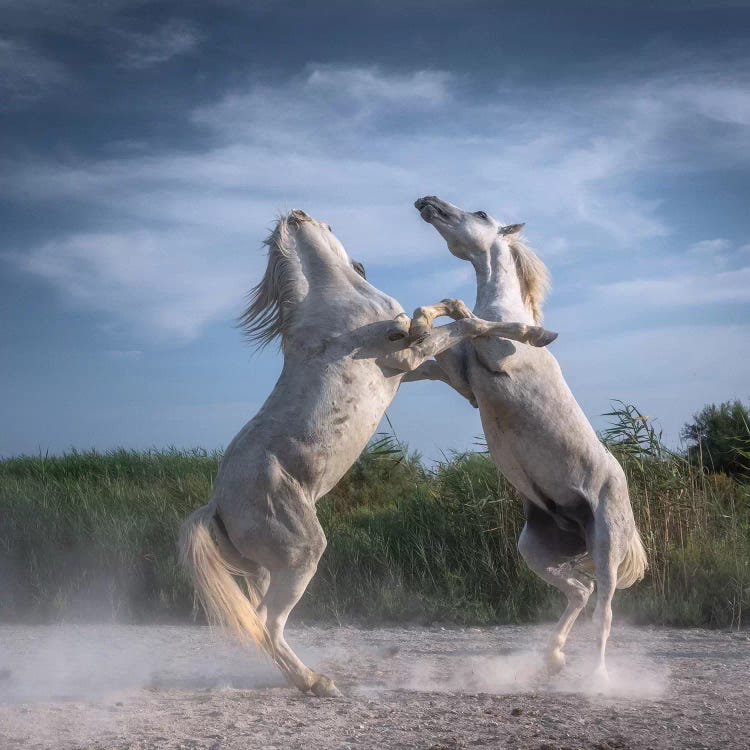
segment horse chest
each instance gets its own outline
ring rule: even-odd
[[[376,428],[384,412],[395,394],[397,383],[383,380],[379,368],[350,360],[332,379],[325,391],[325,397],[318,415],[321,424],[326,426],[330,443],[339,451],[347,453],[350,447],[357,456]]]

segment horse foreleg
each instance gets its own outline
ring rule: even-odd
[[[441,316],[448,316],[457,321],[469,318],[479,320],[462,300],[453,298],[447,298],[436,304],[417,308],[414,312],[409,331],[409,339],[417,340],[425,336],[430,332],[433,320]],[[501,327],[486,332],[537,346],[545,346],[557,338],[557,334],[540,327],[516,323],[495,323],[488,321],[481,322]]]
[[[429,332],[432,326],[432,323],[435,318],[443,316],[448,316],[456,320],[474,317],[473,313],[461,299],[446,298],[439,303],[427,306],[422,306],[416,309],[412,317],[409,333],[410,338],[417,338]]]
[[[480,324],[483,330],[475,336],[495,335],[499,337],[526,343],[536,347],[544,347],[551,343],[558,337],[557,333],[540,326],[535,326],[518,323],[496,323],[475,318],[471,321],[459,321],[468,323],[473,322]]]
[[[487,335],[494,335],[538,346],[545,346],[556,338],[557,334],[540,327],[517,323],[507,323],[486,321],[478,318],[464,318],[443,326],[431,329],[409,345],[391,352],[384,353],[376,359],[382,366],[405,372],[414,370],[425,361],[465,340]]]

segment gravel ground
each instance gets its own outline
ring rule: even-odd
[[[559,750],[570,748],[621,749],[750,748],[750,634],[615,626],[610,643],[611,687],[597,693],[589,680],[591,625],[581,624],[568,647],[568,667],[554,679],[544,675],[538,650],[550,627],[504,627],[483,629],[310,627],[288,628],[288,639],[309,664],[333,677],[346,696],[342,699],[317,699],[291,690],[261,657],[244,652],[206,628],[88,626],[0,627],[0,749],[25,748],[151,750],[165,748],[233,749],[410,748],[441,750],[478,747]]]

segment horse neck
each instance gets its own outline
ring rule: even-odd
[[[310,338],[320,334],[328,337],[346,332],[362,325],[395,317],[401,309],[396,302],[359,278],[354,272],[342,267],[338,261],[319,257],[307,257],[302,265],[307,292],[295,309],[293,326],[287,333],[287,342],[297,338],[305,344],[310,343]]]
[[[477,279],[477,295],[474,313],[480,318],[497,321],[511,321],[529,324],[534,324],[533,314],[524,303],[521,282],[516,263],[506,242],[498,238],[493,244],[488,253],[472,259]]]

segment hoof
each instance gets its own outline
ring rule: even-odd
[[[397,341],[405,338],[410,334],[409,327],[411,322],[408,316],[404,313],[397,315],[393,322],[393,325],[388,332],[387,337],[389,341]]]
[[[442,300],[442,303],[450,308],[450,315],[455,320],[470,318],[477,318],[462,300],[449,298]]]
[[[408,336],[410,344],[418,343],[422,341],[430,334],[431,326],[428,324],[417,322],[413,320],[409,330]]]
[[[606,667],[604,664],[600,664],[593,673],[592,678],[592,683],[595,689],[602,690],[606,689],[610,684],[610,678]]]
[[[566,666],[566,658],[563,652],[559,650],[555,650],[549,652],[545,657],[545,664],[549,673],[554,675],[560,672]]]
[[[311,687],[311,692],[318,697],[342,697],[342,693],[338,689],[330,678],[320,675],[316,681]]]
[[[530,327],[527,337],[527,342],[536,347],[544,347],[553,342],[558,337],[558,333],[546,329],[541,327]]]

